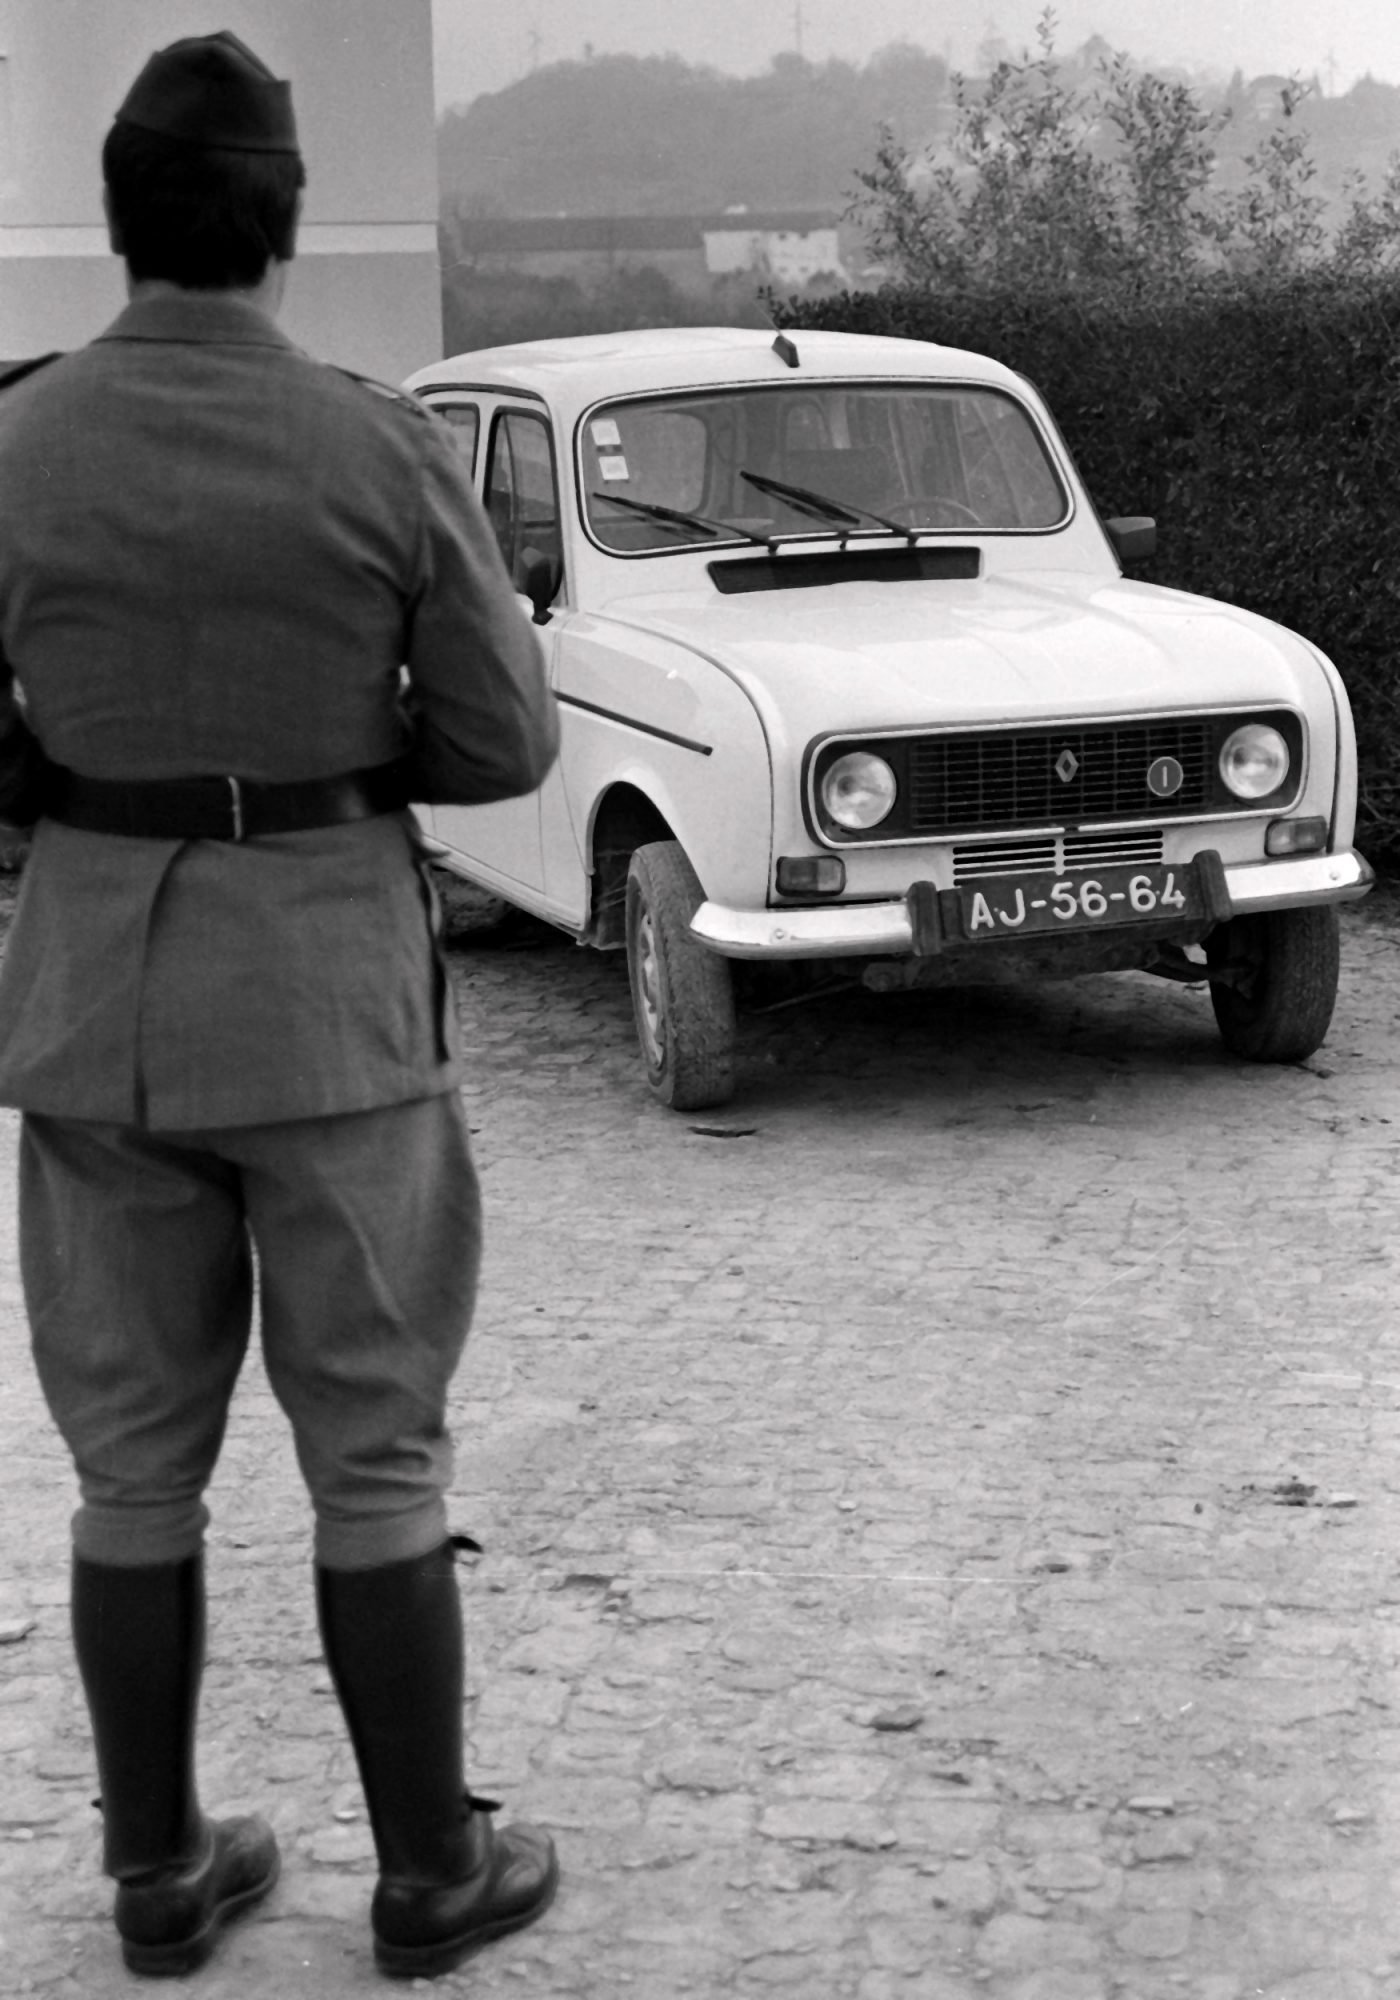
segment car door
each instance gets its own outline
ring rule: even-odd
[[[448,426],[468,477],[474,480],[476,468],[481,415],[479,403],[454,396],[430,399],[430,407]],[[434,835],[434,807],[420,802],[413,806],[414,816],[430,837]]]
[[[492,414],[487,436],[483,500],[502,555],[517,586],[523,584],[525,564],[532,554],[548,558],[562,582],[562,544],[558,486],[551,433],[544,413],[503,405]],[[540,793],[481,806],[436,805],[432,812],[431,831],[470,875],[529,907],[540,908],[543,888]],[[547,653],[552,658],[555,634],[551,624],[538,628]],[[450,404],[433,404],[452,422]]]

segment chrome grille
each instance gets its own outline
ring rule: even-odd
[[[958,733],[909,740],[909,831],[924,836],[1020,825],[1075,824],[1086,820],[1177,817],[1203,811],[1211,779],[1212,730],[1206,719],[1186,718],[1133,722]],[[1156,796],[1148,787],[1147,774],[1155,759],[1174,757],[1185,772],[1181,787],[1167,799]]]
[[[1128,834],[1109,832],[1086,835],[1071,835],[1015,842],[958,843],[953,850],[953,884],[975,880],[1013,876],[1034,871],[1064,872],[1116,865],[1158,865],[1163,858],[1163,836],[1159,828]]]

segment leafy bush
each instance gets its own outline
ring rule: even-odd
[[[1171,287],[1102,285],[1053,290],[1002,289],[939,295],[908,287],[774,307],[778,323],[908,337],[991,354],[1032,378],[1047,398],[1103,514],[1153,513],[1159,521],[1159,553],[1134,575],[1241,604],[1307,635],[1337,662],[1356,715],[1361,767],[1360,845],[1394,865],[1400,861],[1400,345],[1400,275],[1347,276],[1334,269],[1279,277],[1198,276]]]
[[[1379,193],[1369,194],[1363,174],[1351,178],[1346,215],[1329,243],[1310,141],[1299,115],[1313,88],[1290,78],[1278,89],[1276,112],[1251,149],[1226,169],[1215,148],[1232,113],[1206,109],[1190,84],[1139,71],[1120,53],[1098,53],[1087,72],[1067,65],[1054,51],[1055,16],[1048,8],[1040,17],[1035,54],[1002,57],[982,81],[953,76],[953,129],[932,147],[906,146],[891,125],[880,127],[873,164],[857,172],[853,212],[863,223],[873,253],[894,283],[962,290],[1104,282],[1166,281],[1209,269],[1281,275],[1331,260],[1341,269],[1379,268],[1400,255],[1400,166],[1394,158]]]

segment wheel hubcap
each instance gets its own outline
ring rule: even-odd
[[[639,917],[636,934],[637,989],[639,1025],[649,1065],[659,1070],[664,1065],[666,1049],[664,1010],[661,975],[655,931],[650,911],[643,909]]]

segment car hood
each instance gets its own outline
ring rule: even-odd
[[[659,634],[711,659],[743,684],[770,724],[790,723],[804,738],[825,729],[897,728],[902,726],[1266,703],[1304,703],[1317,692],[1319,667],[1300,638],[1254,614],[1208,599],[1123,579],[1025,572],[976,580],[849,583],[722,596],[700,591],[629,597],[599,610],[600,618]]]

